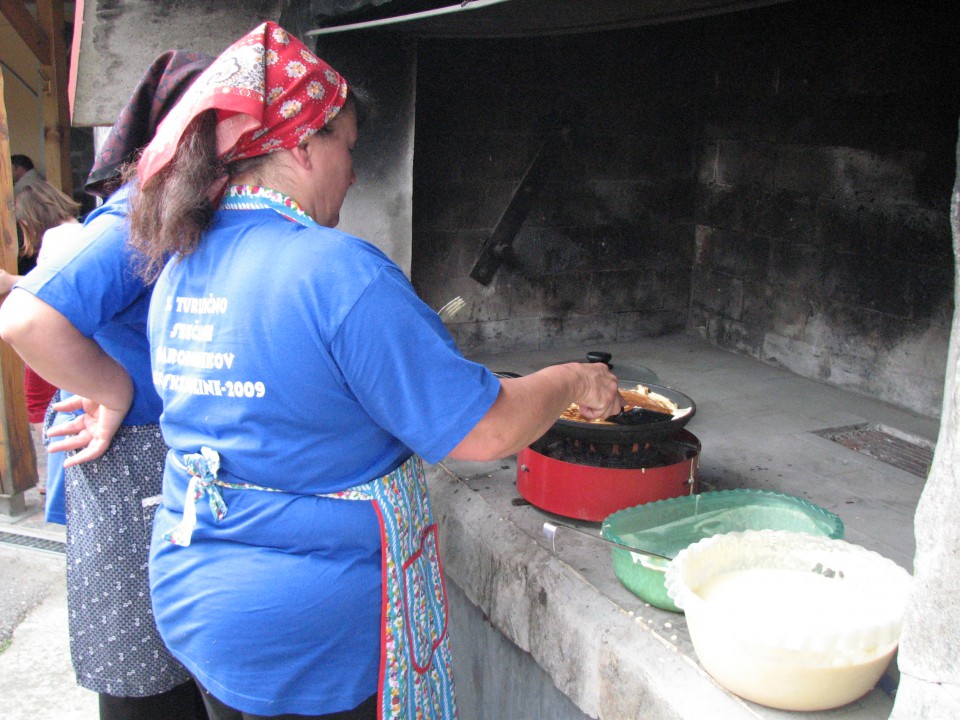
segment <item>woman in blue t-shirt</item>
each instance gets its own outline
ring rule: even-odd
[[[152,286],[136,273],[136,256],[128,244],[127,207],[128,187],[120,187],[121,168],[149,141],[163,116],[212,58],[195,53],[172,51],[162,54],[148,68],[108,136],[89,175],[86,190],[106,200],[84,220],[73,251],[41,264],[18,283],[0,310],[0,333],[40,375],[75,396],[52,407],[63,412],[84,410],[78,418],[49,431],[67,437],[49,445],[50,452],[67,451],[64,482],[67,535],[67,601],[71,656],[78,684],[99,694],[100,720],[169,719],[202,720],[207,714],[192,676],[169,653],[157,630],[149,597],[147,567],[153,507],[160,490],[166,449],[158,423],[162,405],[151,380],[146,320]]]
[[[278,716],[358,718],[454,718],[455,706],[447,633],[445,590],[420,458],[436,463],[446,456],[480,461],[510,455],[542,435],[572,401],[589,417],[604,417],[620,410],[616,379],[604,365],[571,364],[551,367],[527,377],[503,380],[462,356],[436,314],[420,301],[401,270],[375,246],[335,229],[345,194],[356,180],[351,157],[357,138],[358,105],[344,78],[281,28],[266,22],[225,50],[173,110],[138,163],[139,184],[130,215],[132,241],[147,260],[142,272],[156,279],[148,325],[155,388],[163,400],[162,430],[168,446],[161,504],[156,514],[150,564],[151,590],[158,626],[172,653],[198,678],[211,718],[236,720]]]

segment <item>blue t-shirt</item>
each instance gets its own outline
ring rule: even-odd
[[[47,453],[47,469],[45,518],[48,523],[66,524],[65,495],[65,471],[63,465],[66,455],[65,451]],[[68,413],[56,412],[51,421],[50,427],[75,419],[82,411],[77,411]],[[58,390],[54,397],[57,402],[62,402],[72,396],[64,390]],[[45,436],[47,428],[45,416],[44,432]],[[49,438],[50,443],[60,438]]]
[[[155,384],[165,403],[160,425],[174,456],[209,447],[221,454],[220,479],[228,483],[250,483],[284,492],[221,488],[229,512],[218,523],[205,500],[197,503],[197,524],[190,547],[174,547],[160,537],[181,520],[188,476],[168,458],[162,506],[157,510],[151,561],[151,589],[158,626],[170,650],[222,701],[243,711],[259,714],[319,714],[351,709],[376,691],[380,640],[380,538],[377,517],[370,503],[316,497],[360,484],[393,470],[414,452],[437,463],[464,438],[494,403],[501,385],[492,372],[462,357],[438,316],[419,300],[401,270],[373,245],[335,230],[302,226],[270,210],[219,211],[196,252],[167,266],[154,289],[149,326]]]
[[[86,217],[83,227],[92,234],[76,253],[36,268],[16,284],[16,288],[26,290],[61,313],[84,335],[95,340],[103,350],[120,363],[132,378],[134,389],[133,403],[124,421],[125,426],[157,423],[162,408],[160,399],[153,386],[150,373],[149,348],[146,336],[146,322],[151,289],[137,273],[135,251],[127,244],[128,230],[126,221],[128,190],[125,186]]]

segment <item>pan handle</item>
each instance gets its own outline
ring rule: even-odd
[[[551,541],[552,546],[555,552],[556,533],[558,529],[563,529],[577,532],[601,543],[636,554],[657,557],[671,562],[671,558],[646,550],[621,544],[601,536],[573,526],[555,522],[544,522],[543,527],[544,536]]]
[[[586,353],[586,358],[588,363],[604,363],[609,367],[611,366],[612,354],[605,351],[590,351]]]

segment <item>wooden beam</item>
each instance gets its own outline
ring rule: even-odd
[[[37,0],[37,17],[43,31],[50,40],[50,62],[41,64],[41,102],[44,125],[45,162],[46,179],[69,196],[72,195],[72,181],[70,143],[70,122],[68,93],[69,73],[64,32],[63,0]]]
[[[36,460],[27,414],[24,390],[24,374],[23,363],[13,349],[5,343],[0,342],[0,443],[0,514],[17,515],[25,510],[24,491],[34,486],[38,479]],[[3,76],[0,72],[0,246],[3,269],[13,274],[17,273],[18,244],[13,213],[13,186],[8,127],[3,91]]]
[[[0,0],[0,11],[41,64],[46,65],[51,63],[52,52],[49,34],[44,31],[42,26],[27,9],[25,3],[20,0]]]

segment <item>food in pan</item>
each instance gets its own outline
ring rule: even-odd
[[[624,401],[623,411],[628,411],[634,408],[638,407],[657,412],[671,415],[675,418],[681,417],[689,412],[690,408],[680,408],[677,404],[661,394],[652,391],[649,387],[639,384],[635,388],[621,389],[620,393]],[[604,419],[589,420],[580,414],[579,407],[576,403],[572,403],[561,415],[561,419],[582,422],[587,422],[597,424],[614,424]]]

